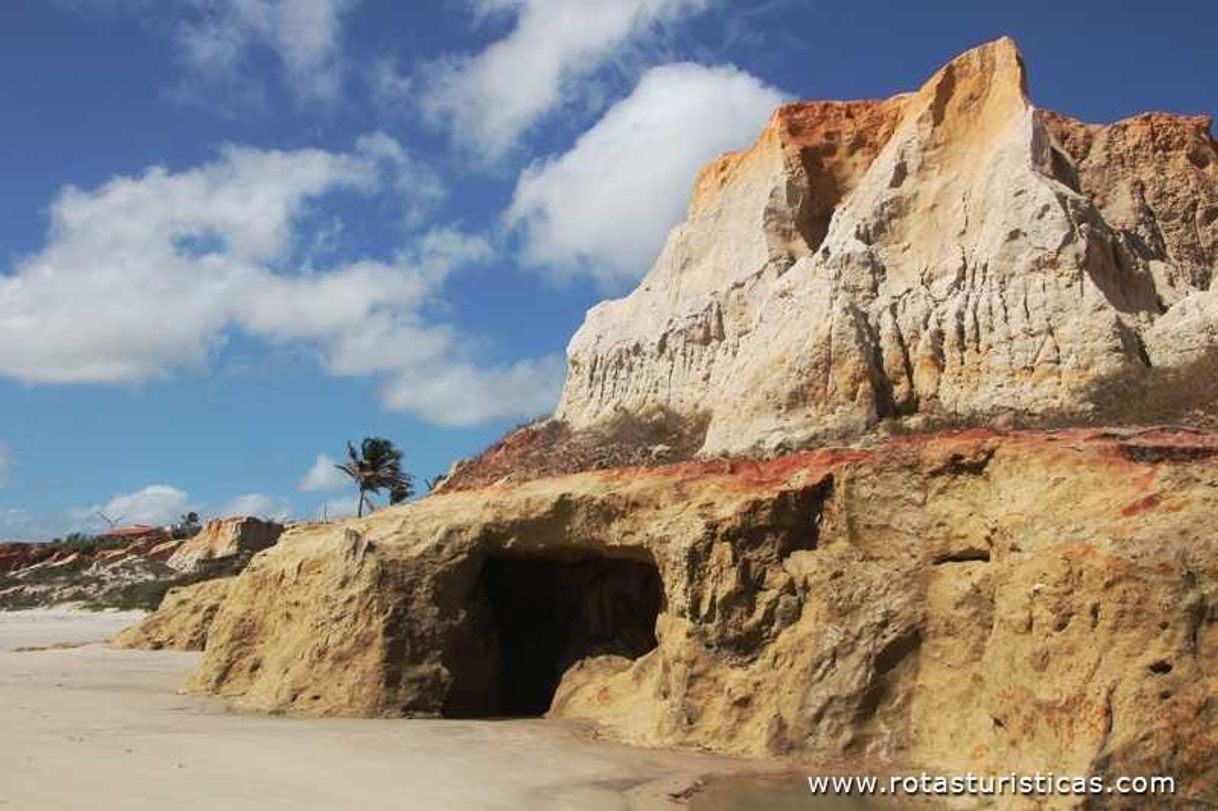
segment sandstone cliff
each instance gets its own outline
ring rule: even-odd
[[[179,575],[163,562],[180,543],[174,540],[159,542],[153,537],[133,541],[96,539],[81,541],[0,544],[0,610],[19,609],[68,603],[86,603],[96,607],[155,608],[168,585]]]
[[[885,419],[936,419],[970,423],[1003,416],[1019,420],[1130,419],[1150,379],[1211,361],[1218,339],[1218,297],[1209,287],[1218,263],[1218,152],[1207,119],[1153,114],[1106,126],[1087,125],[1035,108],[1026,97],[1024,67],[1013,42],[1003,38],[953,60],[915,93],[877,102],[796,103],[779,109],[753,148],[712,162],[698,179],[685,223],[674,230],[651,272],[630,296],[596,306],[569,345],[569,374],[557,417],[579,431],[619,415],[663,408],[705,427],[702,454],[782,451],[818,438],[859,433]],[[1176,409],[1213,404],[1215,386],[1193,387],[1160,406]]]
[[[157,650],[162,649],[197,651],[204,648],[212,621],[228,595],[232,577],[214,579],[169,589],[156,611],[141,621],[125,629],[112,640],[111,644],[117,648]]]
[[[615,738],[651,745],[694,745],[732,753],[885,758],[946,771],[1171,774],[1181,781],[1181,797],[1218,803],[1218,702],[1218,550],[1211,520],[1218,503],[1218,437],[1190,433],[1148,432],[1122,434],[965,434],[895,440],[877,449],[810,452],[763,463],[709,463],[585,474],[433,498],[342,525],[293,530],[236,578],[214,620],[193,689],[225,696],[242,709],[310,714],[487,716],[533,712],[594,721]]]

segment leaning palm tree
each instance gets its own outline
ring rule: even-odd
[[[391,501],[395,504],[408,498],[413,493],[413,478],[402,469],[403,452],[390,441],[380,437],[365,437],[358,452],[351,442],[347,443],[349,461],[335,466],[352,478],[358,489],[357,516],[361,517],[365,506],[372,508],[370,494],[388,489]]]

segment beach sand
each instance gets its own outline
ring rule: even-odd
[[[586,739],[567,725],[539,720],[488,721],[301,719],[227,714],[218,702],[176,692],[198,654],[110,650],[101,642],[137,616],[54,609],[0,613],[0,811],[221,809],[225,811],[403,809],[407,811],[502,809],[632,809],[684,807],[667,799],[704,775],[756,768],[758,764],[693,753],[646,750]]]

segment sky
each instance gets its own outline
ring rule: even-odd
[[[355,509],[352,489],[333,466],[349,440],[385,435],[405,450],[408,470],[422,481],[488,445],[512,425],[551,411],[561,390],[566,342],[595,302],[627,293],[647,271],[670,228],[680,220],[696,169],[716,154],[750,144],[776,105],[788,99],[876,98],[915,88],[955,54],[1003,34],[1014,36],[1026,59],[1034,103],[1100,123],[1152,109],[1213,116],[1218,110],[1218,4],[1089,2],[957,3],[664,0],[5,0],[0,13],[0,539],[38,539],[105,528],[99,513],[124,522],[164,523],[187,511],[303,518],[344,515]]]

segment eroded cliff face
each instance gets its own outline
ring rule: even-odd
[[[1218,503],[1218,438],[1187,432],[975,433],[903,438],[870,450],[821,450],[762,463],[705,463],[577,475],[436,497],[342,525],[293,529],[228,585],[192,688],[226,697],[243,709],[311,714],[488,716],[533,712],[592,721],[613,738],[650,745],[690,745],[748,755],[867,756],[947,771],[1172,774],[1182,783],[1179,798],[1218,803],[1218,672],[1218,549],[1211,522]]]
[[[980,421],[1005,415],[1021,419],[1087,417],[1120,420],[1130,408],[1106,408],[1163,370],[1182,369],[1210,358],[1218,342],[1218,301],[1209,286],[1218,263],[1218,153],[1207,119],[1153,114],[1106,126],[1090,126],[1035,108],[1026,97],[1024,67],[1014,44],[1006,38],[969,51],[943,68],[917,92],[879,102],[801,103],[782,107],[752,149],[715,160],[698,179],[686,222],[675,229],[652,271],[629,297],[595,306],[569,345],[569,374],[557,417],[579,431],[625,414],[663,408],[706,426],[703,455],[772,452],[801,447],[812,440],[860,433],[884,419]],[[1195,393],[1209,404],[1213,388]]]
[[[130,649],[199,651],[204,648],[212,621],[227,597],[233,577],[221,577],[169,589],[155,612],[119,633],[111,642],[113,647]]]

